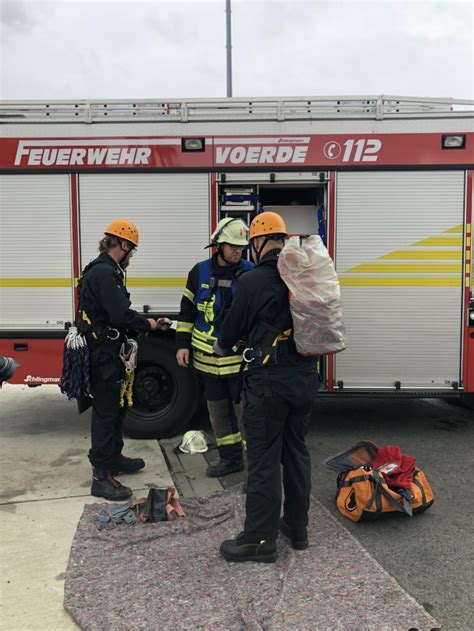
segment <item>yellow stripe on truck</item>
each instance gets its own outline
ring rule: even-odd
[[[68,278],[0,278],[0,287],[6,288],[45,287],[71,287],[74,279]]]
[[[462,263],[425,263],[403,264],[369,263],[359,265],[346,271],[345,273],[431,273],[462,273]]]
[[[128,277],[127,280],[127,287],[181,287],[185,286],[186,282],[186,277],[141,277],[143,278],[135,277]]]
[[[461,287],[461,277],[355,277],[340,276],[340,285],[343,287],[430,287]]]
[[[463,232],[463,226],[464,225],[460,224],[459,225],[452,227],[444,231],[444,233],[455,233],[462,234]]]
[[[73,281],[71,278],[0,278],[0,287],[70,287]],[[132,287],[181,287],[185,285],[186,277],[144,277],[142,278],[127,278],[127,286]],[[77,279],[74,279],[74,285],[77,286]]]
[[[414,246],[443,246],[456,247],[454,246],[462,247],[462,237],[448,237],[440,236],[438,237],[429,237],[425,239],[413,243]]]
[[[417,260],[421,259],[428,260],[462,260],[462,252],[459,250],[397,250],[378,257],[378,260],[386,259],[413,260]]]

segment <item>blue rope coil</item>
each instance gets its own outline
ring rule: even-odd
[[[65,344],[63,356],[63,369],[60,384],[59,384],[61,392],[67,396],[69,400],[74,399],[78,400],[85,396],[91,396],[91,390],[89,368],[89,350],[87,346],[77,349],[68,348]]]

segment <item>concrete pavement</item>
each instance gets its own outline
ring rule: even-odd
[[[67,401],[56,386],[43,386],[34,389],[6,384],[0,392],[0,463],[2,482],[0,490],[0,529],[1,603],[0,628],[10,631],[67,631],[78,628],[63,609],[63,585],[72,539],[85,504],[98,502],[89,495],[91,472],[87,459],[90,411],[79,417],[74,403]],[[150,440],[144,441],[126,440],[125,454],[143,456],[148,464],[143,471],[127,476],[120,476],[121,480],[133,489],[136,496],[145,496],[151,486],[167,486],[173,483],[158,442]]]

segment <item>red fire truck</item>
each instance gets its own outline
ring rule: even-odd
[[[371,96],[367,97],[331,97],[199,99],[168,101],[108,101],[0,102],[0,200],[0,353],[21,362],[12,382],[30,385],[58,384],[62,366],[63,337],[75,311],[75,287],[82,267],[95,256],[104,227],[115,217],[131,218],[140,228],[141,243],[127,280],[137,310],[175,319],[188,270],[206,255],[209,235],[220,217],[228,215],[250,219],[262,209],[281,212],[293,233],[320,233],[334,259],[341,283],[349,349],[339,355],[319,360],[325,392],[337,396],[354,395],[435,396],[474,393],[474,314],[471,236],[474,154],[474,101]],[[127,414],[128,431],[157,437],[179,429],[195,412],[201,395],[191,372],[177,368],[172,331],[141,339],[134,393],[135,405]]]

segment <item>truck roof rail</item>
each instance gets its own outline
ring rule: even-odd
[[[293,121],[297,120],[368,119],[378,120],[387,119],[452,118],[474,118],[474,100],[447,98],[432,98],[379,95],[375,96],[332,96],[229,98],[154,100],[150,99],[128,100],[56,100],[0,101],[0,123],[88,123],[121,122],[215,122],[238,121]]]

